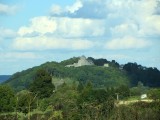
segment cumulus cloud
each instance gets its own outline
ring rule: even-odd
[[[118,38],[108,41],[105,46],[106,49],[110,49],[114,50],[121,49],[132,49],[137,48],[135,49],[139,48],[143,48],[148,46],[152,43],[146,40],[141,39],[132,37],[130,36],[126,36],[122,38]]]
[[[67,6],[62,9],[59,9],[60,8],[62,7],[56,5],[52,5],[50,12],[51,15],[54,16],[64,17],[68,16],[66,17],[77,18],[93,18],[97,19],[98,18],[102,18],[106,17],[106,14],[107,10],[106,12],[105,2],[102,0],[77,0],[73,5]],[[58,7],[58,11],[57,10]]]
[[[44,16],[42,17],[37,17],[33,18],[29,21],[32,23],[28,26],[19,27],[21,28],[18,30],[18,34],[22,36],[26,35],[27,34],[39,33],[42,34],[48,33],[52,33],[57,29],[57,25],[56,22],[49,17],[44,17]]]
[[[160,32],[159,27],[160,29],[159,22],[160,20],[158,12],[160,7],[159,7],[160,2],[156,0],[128,0],[118,0],[120,1],[114,0],[106,0],[108,1],[102,0],[77,0],[73,5],[64,7],[62,8],[59,6],[53,6],[54,10],[51,9],[51,15],[55,17],[68,17],[73,18],[94,19],[103,19],[108,26],[108,31],[112,30],[111,31],[113,35],[115,35],[113,31],[116,30],[116,35],[124,35],[128,34],[129,35],[137,34],[139,36],[155,35],[160,35]],[[125,30],[124,34],[120,31],[121,29]],[[55,14],[55,11],[58,11],[57,14]]]
[[[31,19],[29,25],[20,27],[17,33],[18,33],[18,37],[13,41],[13,43],[12,47],[17,50],[38,50],[59,49],[63,49],[78,50],[82,50],[91,48],[95,46],[95,43],[89,39],[87,38],[100,36],[104,35],[105,31],[105,25],[103,21],[104,20],[81,19],[83,18],[75,18],[59,17],[61,18],[45,16],[39,16],[41,17],[36,17]]]
[[[156,35],[160,36],[160,21],[159,23],[160,19],[160,16],[158,15],[154,15],[150,16],[146,17],[146,18],[143,22],[145,23],[141,24],[140,23],[141,28],[139,32],[140,32],[140,34],[144,36],[148,35],[153,36],[158,36]]]
[[[85,19],[77,18],[73,19],[64,17],[56,18],[58,17],[52,17],[42,16],[40,17],[36,17],[31,19],[30,22],[31,22],[29,26],[24,26],[19,29],[18,32],[19,35],[22,36],[38,33],[41,35],[47,34],[48,33],[60,36],[67,37],[76,37],[93,36],[99,36],[103,35],[105,31],[105,27],[103,21],[101,20],[97,20]],[[94,29],[93,27],[94,25]]]
[[[129,22],[130,23],[123,23],[113,27],[110,29],[112,34],[114,37],[117,36],[122,37],[120,36],[129,35],[137,35],[139,31],[138,26],[137,24]]]
[[[12,5],[12,6],[0,3],[0,15],[4,15],[2,14],[7,15],[14,14],[18,9],[19,8],[15,5]]]
[[[44,36],[39,36],[35,37],[31,37],[29,38],[30,37],[25,38],[21,37],[20,38],[16,38],[13,44],[13,48],[17,50],[41,50],[58,49],[65,49],[80,50],[92,48],[94,45],[94,43],[90,41],[86,40],[78,40],[80,39],[76,40],[68,39],[56,38]]]
[[[83,5],[81,1],[79,0],[75,2],[72,6],[68,6],[66,7],[67,11],[68,11],[72,14],[79,10],[82,6],[83,8]]]
[[[143,0],[122,0],[116,1],[118,0],[77,0],[73,5],[64,7],[63,10],[60,6],[56,5],[53,5],[51,8],[51,15],[58,15],[62,17],[63,16],[81,18],[101,19],[104,19],[108,17],[126,17],[126,18],[130,17],[134,17],[138,16],[142,18],[145,16],[151,15],[157,11],[159,10],[159,2],[156,0],[147,0],[149,1]],[[54,14],[57,13],[59,14]]]
[[[50,14],[53,16],[63,16],[64,17],[69,15],[74,14],[82,7],[83,7],[83,5],[81,1],[79,0],[77,0],[74,4],[70,6],[65,6],[67,7],[63,8],[61,6],[54,4],[52,6],[50,10]]]
[[[124,34],[120,31],[122,30],[123,32],[125,29],[124,35],[126,35],[126,31],[128,31],[127,34],[131,35],[135,34],[139,36],[143,36],[152,35],[150,36],[160,35],[160,29],[159,31],[160,25],[159,26],[160,17],[157,13],[155,16],[155,12],[156,12],[158,8],[156,6],[158,5],[158,1],[156,0],[134,0],[136,1],[130,0],[127,1],[123,0],[119,1],[113,0],[109,1],[108,0],[107,8],[108,8],[110,12],[107,14],[108,18],[108,20],[113,21],[115,21],[113,26],[111,27],[114,29],[111,29],[113,33],[115,29],[116,33]]]
[[[81,49],[85,49],[92,48],[96,44],[89,38],[93,38],[96,40],[101,38],[101,37],[109,39],[110,37],[110,41],[106,41],[106,48],[111,50],[116,49],[131,49],[143,48],[148,46],[151,44],[144,38],[148,35],[154,36],[156,35],[160,35],[160,16],[157,14],[155,14],[157,4],[157,0],[140,0],[142,1],[137,0],[133,1],[134,0],[119,0],[121,1],[113,0],[107,0],[109,1],[101,0],[78,0],[72,5],[63,7],[59,5],[52,5],[51,10],[51,16],[41,16],[35,17],[31,19],[29,25],[23,26],[19,28],[18,33],[19,37],[16,38],[13,43],[13,47],[16,49],[25,50],[31,50],[35,49],[39,50],[54,49],[75,49],[73,50]],[[97,41],[98,45],[102,46],[101,41]]]

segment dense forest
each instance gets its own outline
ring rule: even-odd
[[[38,66],[20,72],[14,73],[9,80],[0,85],[0,119],[3,120],[19,119],[28,120],[147,120],[160,120],[160,113],[160,71],[155,68],[147,68],[137,64],[138,63],[128,63],[124,65],[118,64],[115,60],[109,61],[105,59],[96,59],[89,57],[88,59],[93,61],[94,65],[90,66],[72,67],[66,67],[66,65],[74,63],[78,61],[79,57],[75,57],[61,62],[48,62]],[[143,101],[140,96],[143,94],[147,94],[147,98]],[[108,64],[109,66],[105,68],[104,64]],[[132,103],[125,103],[130,101]]]

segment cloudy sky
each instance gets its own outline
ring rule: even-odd
[[[82,56],[80,55],[91,56],[97,58],[105,58],[109,60],[113,59],[122,64],[129,62],[136,62],[148,67],[156,67],[160,70],[160,0],[0,0],[0,74],[11,74],[43,63],[49,61],[60,61],[75,56]]]

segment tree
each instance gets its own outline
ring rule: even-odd
[[[154,88],[156,89],[151,89],[148,93],[149,98],[153,99],[154,100],[160,100],[160,89],[158,89]]]
[[[14,109],[16,105],[14,92],[12,88],[8,86],[6,86],[0,85],[0,112],[9,112],[14,111]]]
[[[38,95],[37,96],[41,98],[50,97],[50,95],[54,92],[52,91],[56,88],[55,87],[52,83],[52,78],[49,74],[49,73],[42,69],[40,70],[38,70],[35,76],[35,78],[33,82],[30,86],[29,90],[34,93]]]
[[[130,87],[131,96],[140,96],[141,94],[141,92],[139,88],[137,87],[132,87],[131,89]]]
[[[120,97],[125,98],[129,97],[130,93],[130,91],[129,87],[125,85],[122,85],[118,87],[116,92],[119,93]]]
[[[16,110],[17,110],[24,113],[28,113],[28,120],[30,119],[30,112],[37,107],[36,102],[37,102],[36,95],[35,96],[32,92],[25,90],[18,92],[16,96],[17,98]]]

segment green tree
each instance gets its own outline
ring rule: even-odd
[[[38,97],[42,98],[49,97],[50,97],[53,92],[53,91],[55,88],[55,87],[52,83],[52,78],[49,74],[49,73],[42,69],[40,70],[38,70],[35,76],[35,78],[33,82],[30,86],[29,90],[34,93],[38,95]]]
[[[36,104],[37,98],[36,100],[36,95],[35,95],[29,91],[25,90],[18,92],[16,96],[17,109],[19,112],[28,113],[37,107]]]
[[[9,112],[14,111],[14,109],[16,105],[14,92],[12,88],[8,86],[6,86],[0,85],[0,112]]]
[[[154,100],[160,100],[160,89],[151,89],[148,93],[149,98],[150,98]]]
[[[118,87],[116,92],[119,94],[122,99],[129,97],[130,93],[130,91],[129,87],[125,85],[122,85]]]
[[[137,87],[132,87],[131,89],[130,87],[131,96],[140,96],[141,94],[141,92],[139,88]]]

